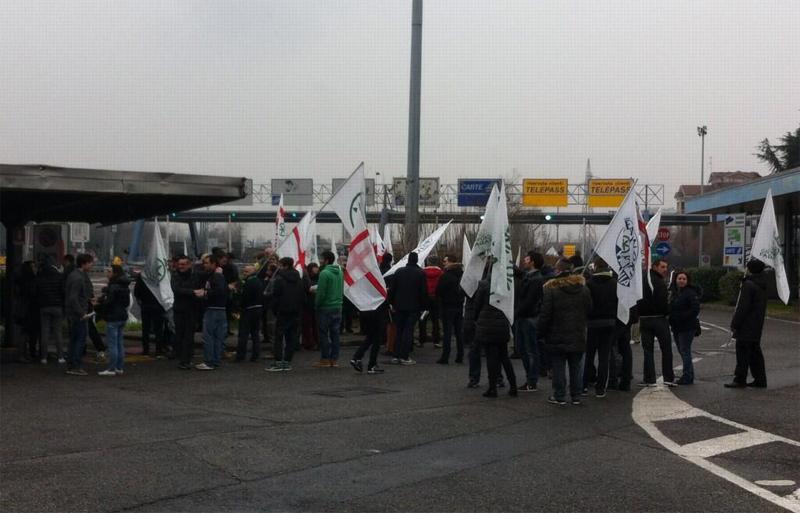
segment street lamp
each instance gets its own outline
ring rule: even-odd
[[[703,125],[702,127],[697,127],[697,131],[698,135],[701,139],[701,172],[700,195],[704,195],[704,143],[707,132],[707,126]],[[703,227],[701,224],[699,232],[699,266],[703,267]]]

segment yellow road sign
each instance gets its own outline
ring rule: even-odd
[[[588,197],[587,201],[589,207],[608,207],[615,208],[620,206],[626,195],[634,182],[630,179],[590,179],[589,184]]]
[[[565,258],[569,258],[575,255],[576,251],[576,245],[574,244],[565,244],[563,247],[563,251],[562,253]]]
[[[553,207],[568,207],[568,179],[523,179],[523,193],[522,204],[526,206]]]

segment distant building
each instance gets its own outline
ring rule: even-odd
[[[749,182],[761,178],[761,174],[754,172],[734,171],[736,172],[712,172],[709,176],[708,183],[704,188],[704,193],[706,193]],[[685,201],[690,198],[695,197],[700,195],[700,185],[681,185],[674,196],[677,212],[681,214],[685,213]]]

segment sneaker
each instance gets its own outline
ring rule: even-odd
[[[417,364],[416,363],[416,361],[410,358],[406,359],[402,359],[400,360],[400,364],[403,365],[408,366]]]
[[[513,387],[509,389],[508,394],[509,396],[513,397],[517,397],[518,395],[518,391],[517,387]]]
[[[330,367],[330,360],[328,359],[321,359],[318,361],[313,363],[312,366],[314,368],[326,368]]]
[[[589,393],[588,388],[584,388],[581,392],[581,394],[580,395],[585,397],[589,395]]]
[[[604,391],[600,392],[596,392],[595,397],[598,398],[602,398],[606,397],[606,392]]]
[[[505,386],[505,384],[503,380],[498,380],[497,385],[498,388],[504,388]]]
[[[363,372],[363,366],[361,360],[351,359],[350,361],[350,365],[354,368],[356,372],[361,373]]]
[[[470,380],[468,383],[467,388],[479,388],[479,386],[480,386],[478,381]]]
[[[178,365],[177,368],[183,370],[191,370],[192,366],[189,364],[182,363]]]
[[[283,362],[282,364],[282,368],[284,372],[287,372],[292,370],[292,367],[290,362]]]
[[[580,405],[582,404],[580,398],[576,397],[577,398],[572,398],[571,403],[573,405]]]
[[[534,392],[538,391],[538,389],[536,385],[531,385],[525,384],[518,388],[519,393],[520,392]]]
[[[492,398],[497,398],[498,394],[496,389],[490,389],[483,393],[483,397]]]
[[[64,358],[58,358],[58,363],[63,365],[64,364],[66,363],[66,359]]]
[[[673,387],[677,387],[678,385],[679,384],[673,381],[666,381],[665,379],[664,384],[664,385],[671,388]]]
[[[441,343],[434,343],[434,348],[441,348],[443,347]]]
[[[724,386],[726,388],[745,388],[747,384],[736,382],[735,381],[730,383],[725,383]]]
[[[656,387],[656,383],[639,382],[637,386],[641,388],[652,387]]]
[[[105,370],[97,373],[99,377],[100,376],[116,376],[116,371],[112,370]]]
[[[122,369],[116,369],[115,372],[118,375],[124,375],[124,370]]]
[[[392,358],[391,360],[391,364],[399,365],[401,362],[402,361],[398,358]]]
[[[85,370],[81,369],[68,369],[65,373],[69,375],[80,376],[88,376],[88,374]]]
[[[767,388],[767,384],[765,383],[753,381],[749,382],[745,385],[748,387],[757,388]],[[691,382],[687,383],[691,385]]]
[[[567,404],[564,400],[557,399],[553,396],[551,396],[547,399],[548,403],[549,403],[561,406],[563,406]]]
[[[40,362],[42,365],[46,365],[47,364],[47,360],[46,358],[42,358],[40,361]]]
[[[686,379],[682,377],[682,378],[677,381],[676,383],[679,385],[691,385],[693,384],[693,380]]]
[[[284,362],[275,362],[265,369],[265,371],[270,372],[281,372],[285,370],[285,367],[281,364]]]
[[[207,371],[211,371],[215,369],[215,367],[207,365],[206,363],[200,363],[195,366],[196,370]]]
[[[370,367],[367,372],[369,374],[382,374],[385,372],[384,369],[383,369],[376,366],[374,367]]]

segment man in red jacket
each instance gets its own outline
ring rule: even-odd
[[[426,265],[423,269],[426,278],[427,296],[427,302],[424,307],[428,314],[419,320],[419,338],[418,347],[422,347],[427,340],[427,323],[429,319],[432,324],[432,334],[434,347],[438,348],[442,347],[440,333],[440,320],[439,303],[436,296],[436,292],[439,281],[443,273],[439,257],[435,256],[429,256],[426,260]]]

